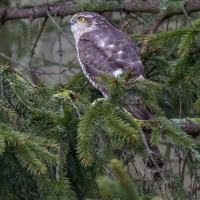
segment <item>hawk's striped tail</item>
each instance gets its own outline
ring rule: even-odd
[[[146,140],[147,145],[145,145],[145,148],[149,148],[152,151],[151,156],[148,156],[147,163],[147,167],[152,170],[158,171],[158,170],[163,168],[164,166],[164,164],[162,160],[161,154],[157,146],[152,146],[150,145],[151,131],[143,128],[143,132]],[[139,104],[139,102],[136,104],[128,104],[124,105],[125,109],[132,114],[133,117],[142,120],[147,120],[151,119],[152,115],[151,111],[146,107],[142,105]]]
[[[158,146],[151,146],[150,144],[151,130],[143,129],[143,132],[149,149],[152,151],[151,156],[150,155],[148,156],[146,164],[147,168],[153,171],[158,171],[163,168],[164,168],[164,164],[162,160],[161,154],[159,149]]]

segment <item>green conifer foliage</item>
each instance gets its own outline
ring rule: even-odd
[[[180,91],[177,93],[179,97],[175,97],[175,95],[169,97],[175,100],[183,103],[183,108],[182,112],[183,116],[187,113],[187,115],[191,113],[194,115],[195,112],[194,107],[199,108],[198,104],[199,100],[196,96],[199,96],[198,88],[199,84],[199,64],[200,60],[199,41],[199,35],[200,19],[194,21],[191,28],[184,28],[166,32],[162,33],[155,34],[149,37],[145,40],[147,44],[150,44],[150,50],[160,46],[164,47],[170,44],[176,44],[177,49],[176,53],[177,59],[169,62],[169,66],[168,70],[170,77],[166,77],[165,84],[165,92],[169,93],[170,91],[175,93],[175,88],[178,88]]]
[[[33,85],[21,70],[15,70],[8,66],[2,65],[0,72],[1,82],[0,149],[1,169],[0,174],[2,186],[0,191],[1,199],[70,199],[99,198],[112,199],[118,197],[122,199],[130,199],[134,196],[139,199],[152,199],[160,194],[157,188],[158,184],[166,185],[169,192],[162,195],[173,199],[177,187],[184,199],[191,197],[180,181],[171,171],[160,172],[151,179],[144,181],[144,177],[135,162],[141,156],[145,162],[146,156],[152,154],[151,150],[145,149],[141,135],[141,128],[144,126],[153,130],[151,141],[152,145],[157,144],[160,139],[164,138],[164,140],[172,144],[185,155],[190,155],[188,161],[192,173],[196,172],[200,157],[198,145],[193,139],[164,117],[164,113],[159,104],[159,95],[162,84],[148,80],[128,79],[128,72],[116,78],[102,74],[100,79],[110,90],[110,99],[102,99],[100,93],[93,88],[83,75],[79,74],[73,78],[67,84],[60,86],[47,87],[44,83]],[[154,118],[148,121],[135,120],[128,112],[123,109],[124,104],[137,102],[138,98],[145,105],[151,108],[156,114]],[[126,173],[122,165],[115,160],[111,162],[111,172],[108,164],[113,157],[122,160],[124,167],[131,163],[135,167],[136,177],[133,177]],[[166,165],[170,161],[166,150]],[[98,178],[106,174],[107,178]],[[108,179],[112,177],[113,181]]]
[[[15,69],[7,65],[0,65],[0,199],[5,200],[13,199],[20,200],[31,199],[65,200],[86,199],[118,199],[122,200],[143,199],[147,200],[176,199],[196,199],[199,181],[198,176],[200,157],[200,150],[197,141],[186,133],[170,119],[191,117],[199,119],[200,115],[199,81],[200,47],[199,40],[200,20],[196,20],[190,28],[184,28],[152,35],[147,37],[143,34],[131,35],[132,38],[143,41],[148,45],[148,49],[141,57],[145,66],[146,74],[146,80],[134,78],[130,79],[129,71],[117,77],[110,77],[103,73],[98,80],[107,86],[111,98],[103,99],[101,93],[93,87],[82,73],[77,74],[68,82],[62,85],[50,86],[41,82],[34,86],[23,70]],[[148,156],[157,158],[150,149],[145,146],[141,131],[144,127],[152,130],[151,145],[157,145],[161,141],[166,148],[162,155],[166,169],[149,172],[144,165],[140,164],[147,162]],[[155,114],[152,119],[145,121],[135,119],[123,108],[125,104],[133,104],[139,102],[152,110]],[[179,160],[179,171],[177,175],[173,171],[171,157],[173,151]],[[190,172],[191,184],[189,188],[184,185],[184,176],[186,169]],[[99,4],[94,2],[93,6],[97,9]]]
[[[111,162],[110,167],[113,172],[113,180],[112,180],[107,177],[99,177],[97,180],[97,182],[99,186],[100,191],[101,191],[103,196],[107,199],[119,198],[125,200],[129,200],[131,199],[138,200],[143,198],[140,198],[135,189],[133,182],[127,172],[122,163],[115,159],[114,158]]]

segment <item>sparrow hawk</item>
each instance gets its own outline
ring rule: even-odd
[[[79,62],[83,71],[85,75],[94,87],[101,91],[101,92],[105,98],[109,98],[109,94],[108,90],[105,85],[99,82],[97,78],[102,73],[106,73],[109,75],[116,77],[126,71],[132,69],[133,73],[133,77],[144,78],[144,68],[136,49],[136,45],[130,37],[122,31],[116,28],[109,23],[106,18],[96,13],[88,12],[82,12],[74,15],[68,22],[71,26],[71,29],[74,35],[78,57]],[[139,104],[134,104],[124,105],[125,109],[132,114],[133,117],[142,120],[147,120],[151,118],[152,114],[150,110],[144,106]],[[151,131],[143,129],[143,131],[150,149],[156,154],[160,154],[159,150],[157,146],[150,146],[150,137]],[[149,158],[147,164],[148,168],[156,168],[154,162]],[[159,158],[158,166],[162,168],[163,164],[162,161]]]

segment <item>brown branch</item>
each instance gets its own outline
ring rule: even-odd
[[[121,31],[125,31],[124,30],[128,25],[131,21],[131,19],[130,19],[122,26]]]
[[[84,9],[86,11],[91,11],[87,8],[86,4],[83,4],[84,7],[80,8],[76,8],[75,4],[72,2],[65,2],[67,3],[55,4],[47,4],[36,7],[26,8],[14,9],[4,8],[0,8],[0,20],[4,23],[9,20],[16,19],[28,18],[32,17],[33,19],[38,18],[42,18],[47,17],[46,9],[49,9],[48,10],[52,16],[61,16],[63,17],[67,15],[71,15],[80,12]],[[98,12],[114,12],[118,11],[129,12],[134,12],[159,13],[164,13],[164,17],[162,17],[161,21],[174,15],[179,15],[184,14],[182,7],[178,8],[179,7],[169,7],[165,10],[161,11],[160,9],[160,5],[157,1],[151,0],[150,0],[146,2],[123,2],[125,3],[111,2],[107,3],[106,6],[102,6],[106,3],[99,3],[98,6],[92,11]],[[196,12],[200,10],[200,1],[198,0],[186,0],[186,1],[184,5],[185,10],[187,13]],[[160,23],[157,23],[157,25],[155,24],[154,28],[155,30],[156,26]]]
[[[190,119],[171,119],[172,123],[178,126],[189,135],[193,136],[191,137],[196,137],[200,135],[200,122],[198,121],[199,119],[192,118]]]
[[[174,15],[168,15],[168,12],[166,11],[162,11],[164,12],[159,13],[154,21],[154,23],[153,23],[151,28],[148,34],[148,36],[150,36],[155,33],[155,32],[161,23],[166,19]],[[142,48],[140,52],[141,54],[145,52],[148,46],[146,43]]]
[[[141,18],[136,15],[137,14],[130,13],[131,16],[137,19],[142,23],[146,25],[148,25],[148,23],[146,22]]]
[[[182,14],[200,11],[200,0],[186,0],[184,5],[184,9],[181,7],[176,7],[170,6],[165,10],[160,10],[160,3],[154,0],[150,0],[146,2],[126,2],[122,3],[118,2],[106,2],[100,3],[91,11],[98,12],[112,12],[121,11],[129,13],[132,12],[138,12],[153,13],[157,14],[157,16],[153,23],[151,27],[152,27],[148,35],[152,35],[157,29],[160,24],[165,20],[175,15],[180,15]],[[77,5],[72,2],[65,2],[67,3],[53,4],[47,4],[36,7],[16,9],[0,8],[0,25],[4,23],[9,20],[27,18],[31,19],[48,17],[51,16],[60,16],[62,17],[80,12],[84,9],[84,11],[90,11],[87,3],[83,3],[78,8]],[[147,45],[144,45],[141,50],[141,54],[145,52],[147,48]],[[66,35],[65,36],[67,39]]]
[[[191,12],[194,12],[199,11],[200,5],[200,1],[196,0],[192,1],[193,0],[189,0],[184,2],[186,3],[181,7],[178,7],[180,8],[170,6],[165,10],[160,10],[157,15],[148,34],[148,36],[150,36],[155,33],[160,24],[165,20],[170,18],[171,17],[175,15],[179,15],[183,14],[188,16]],[[143,53],[147,50],[148,46],[148,44],[145,44],[141,49],[140,53],[142,54]]]

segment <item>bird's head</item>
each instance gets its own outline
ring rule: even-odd
[[[88,12],[81,12],[83,13],[78,13],[74,15],[73,16],[68,22],[71,26],[71,29],[74,34],[75,38],[76,39],[77,39],[83,34],[107,25],[108,23],[106,19],[102,16],[96,13]]]

